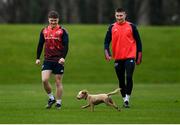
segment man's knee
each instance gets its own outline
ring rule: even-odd
[[[55,79],[56,84],[60,85],[62,81],[62,76],[61,75],[57,75],[56,74]]]
[[[45,70],[43,71],[42,72],[42,83],[44,84],[48,84],[49,79],[51,74],[51,71],[49,70]]]
[[[42,81],[43,84],[47,84],[48,83],[48,79],[47,78],[43,78]]]
[[[59,82],[58,84],[56,81],[56,88],[64,89],[63,88],[63,87],[62,83]]]
[[[127,75],[126,78],[129,82],[130,81],[132,80],[132,75]]]

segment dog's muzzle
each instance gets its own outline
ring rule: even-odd
[[[81,98],[77,96],[78,97],[76,97],[79,101]]]

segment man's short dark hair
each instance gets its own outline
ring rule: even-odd
[[[122,8],[119,8],[115,9],[115,12],[124,12],[126,11]]]
[[[59,15],[57,11],[52,10],[52,12],[51,10],[48,14],[48,18],[59,18]]]

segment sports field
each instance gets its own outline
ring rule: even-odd
[[[90,93],[100,93],[109,92],[118,87],[117,81],[113,67],[113,60],[109,63],[105,62],[103,52],[103,43],[106,30],[109,25],[65,25],[64,27],[68,30],[70,39],[69,52],[66,60],[65,71],[63,82],[64,86],[63,105],[61,110],[55,110],[55,108],[48,110],[44,109],[47,99],[47,97],[41,85],[40,70],[40,66],[35,66],[36,48],[40,31],[43,26],[41,25],[0,25],[0,46],[1,44],[0,54],[0,123],[46,123],[50,124],[57,123],[129,123],[180,123],[179,117],[180,115],[180,94],[179,90],[180,86],[180,60],[179,56],[180,48],[179,41],[180,27],[139,27],[139,31],[142,39],[143,47],[143,61],[142,65],[136,67],[134,78],[134,87],[131,102],[131,109],[126,109],[122,108],[122,112],[118,112],[110,107],[108,107],[104,104],[95,107],[95,112],[90,112],[89,109],[80,109],[80,106],[86,104],[86,101],[80,101],[75,98],[78,91],[82,89],[88,89]],[[122,100],[118,94],[112,97],[118,106],[122,107]],[[52,84],[55,81],[51,80]]]
[[[49,123],[47,124],[56,123],[112,123],[165,123],[180,123],[180,118],[179,120],[180,112],[180,101],[179,99],[180,95],[179,91],[180,85],[176,84],[171,85],[169,84],[136,84],[134,90],[132,98],[132,104],[130,109],[124,109],[123,107],[121,113],[112,108],[108,107],[104,104],[99,105],[95,107],[95,112],[92,112],[88,109],[80,109],[80,106],[87,104],[84,100],[80,101],[75,98],[78,91],[82,88],[87,88],[90,92],[94,93],[109,92],[113,90],[116,86],[116,84],[105,84],[101,85],[97,84],[64,84],[63,106],[61,110],[57,110],[53,107],[49,110],[44,108],[46,102],[46,98],[44,94],[40,84],[19,84],[5,85],[1,85],[1,99],[0,108],[1,106],[0,115],[0,123]],[[118,95],[111,96],[115,102],[121,107],[122,106],[122,102]]]

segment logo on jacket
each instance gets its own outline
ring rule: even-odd
[[[114,32],[118,31],[118,29],[114,29]]]

